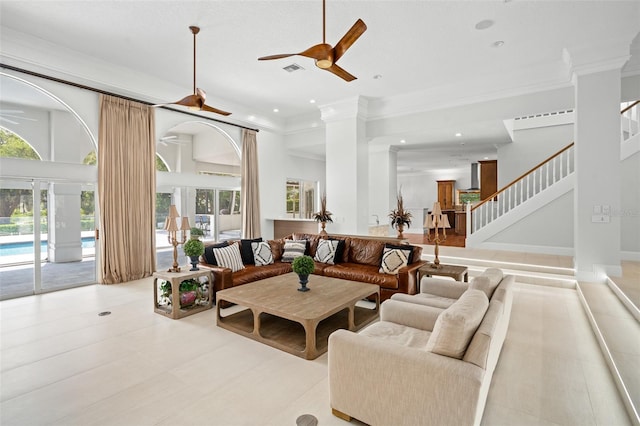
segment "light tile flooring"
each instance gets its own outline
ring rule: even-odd
[[[121,285],[107,286],[96,285],[0,302],[0,424],[5,425],[295,425],[297,416],[308,413],[317,417],[320,425],[347,425],[330,413],[326,354],[313,361],[304,360],[216,327],[214,310],[174,321],[153,313],[151,278]],[[483,421],[484,425],[626,425],[630,423],[576,294],[575,290],[517,283],[511,321],[500,360],[494,374]],[[109,310],[111,315],[99,317],[98,312]]]

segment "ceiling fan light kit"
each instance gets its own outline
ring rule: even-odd
[[[367,29],[366,24],[359,18],[355,23],[340,40],[334,47],[326,43],[326,8],[325,6],[326,0],[323,0],[323,39],[321,44],[315,45],[300,53],[272,55],[258,58],[258,60],[271,60],[284,58],[297,55],[312,58],[318,68],[328,71],[348,82],[357,79],[352,75],[337,65],[337,62],[344,54]]]
[[[196,35],[200,32],[200,28],[196,26],[190,26],[189,28],[193,35],[193,94],[185,97],[175,102],[167,104],[158,104],[153,106],[160,106],[171,105],[171,104],[184,106],[193,111],[203,111],[216,113],[225,116],[231,115],[231,113],[206,105],[206,93],[203,89],[196,87]]]

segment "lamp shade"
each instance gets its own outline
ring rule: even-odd
[[[451,228],[450,223],[446,214],[442,214],[441,217],[441,223],[440,227],[443,228],[447,228],[447,229]]]
[[[172,218],[167,218],[167,225],[166,230],[170,232],[174,231],[178,231],[178,227],[176,221],[176,219]]]
[[[180,216],[175,205],[170,205],[169,217],[174,219],[179,217]]]
[[[181,227],[180,229],[184,231],[189,230],[190,230],[190,226],[189,222],[188,217],[184,216],[186,217],[182,217]]]
[[[441,207],[439,202],[435,202],[432,209],[432,215],[437,216],[441,215],[442,213]]]

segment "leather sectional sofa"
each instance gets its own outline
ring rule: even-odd
[[[268,241],[274,260],[272,264],[260,266],[244,263],[244,269],[232,273],[231,269],[213,265],[207,262],[205,257],[201,257],[200,265],[211,269],[214,277],[214,291],[230,288],[251,282],[291,272],[291,263],[282,262],[285,240],[307,240],[307,254],[314,257],[320,240],[324,238],[345,241],[336,256],[341,255],[340,259],[336,259],[336,264],[323,263],[316,261],[314,274],[380,285],[380,300],[384,301],[396,293],[415,294],[417,290],[417,270],[427,262],[421,260],[422,247],[405,245],[412,248],[411,263],[399,270],[398,274],[388,274],[379,272],[385,244],[398,244],[398,239],[371,239],[364,237],[343,236],[337,235],[324,237],[313,234],[294,234],[285,238]],[[236,240],[233,244],[241,243]]]

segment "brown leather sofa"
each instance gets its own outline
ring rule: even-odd
[[[333,239],[344,240],[344,246],[341,261],[333,265],[315,261],[315,274],[379,285],[381,302],[389,298],[395,293],[416,294],[417,290],[417,270],[427,262],[421,260],[422,246],[412,246],[412,263],[400,269],[397,275],[387,274],[379,272],[383,252],[386,243],[398,244],[398,240],[390,238],[389,240],[336,235],[327,237]],[[259,266],[244,264],[244,269],[234,272],[230,269],[209,264],[201,257],[200,265],[211,269],[214,277],[214,292],[255,281],[291,272],[291,263],[281,262],[285,239],[308,240],[308,254],[313,257],[321,236],[312,234],[294,234],[285,238],[268,241],[274,258],[274,264]]]

